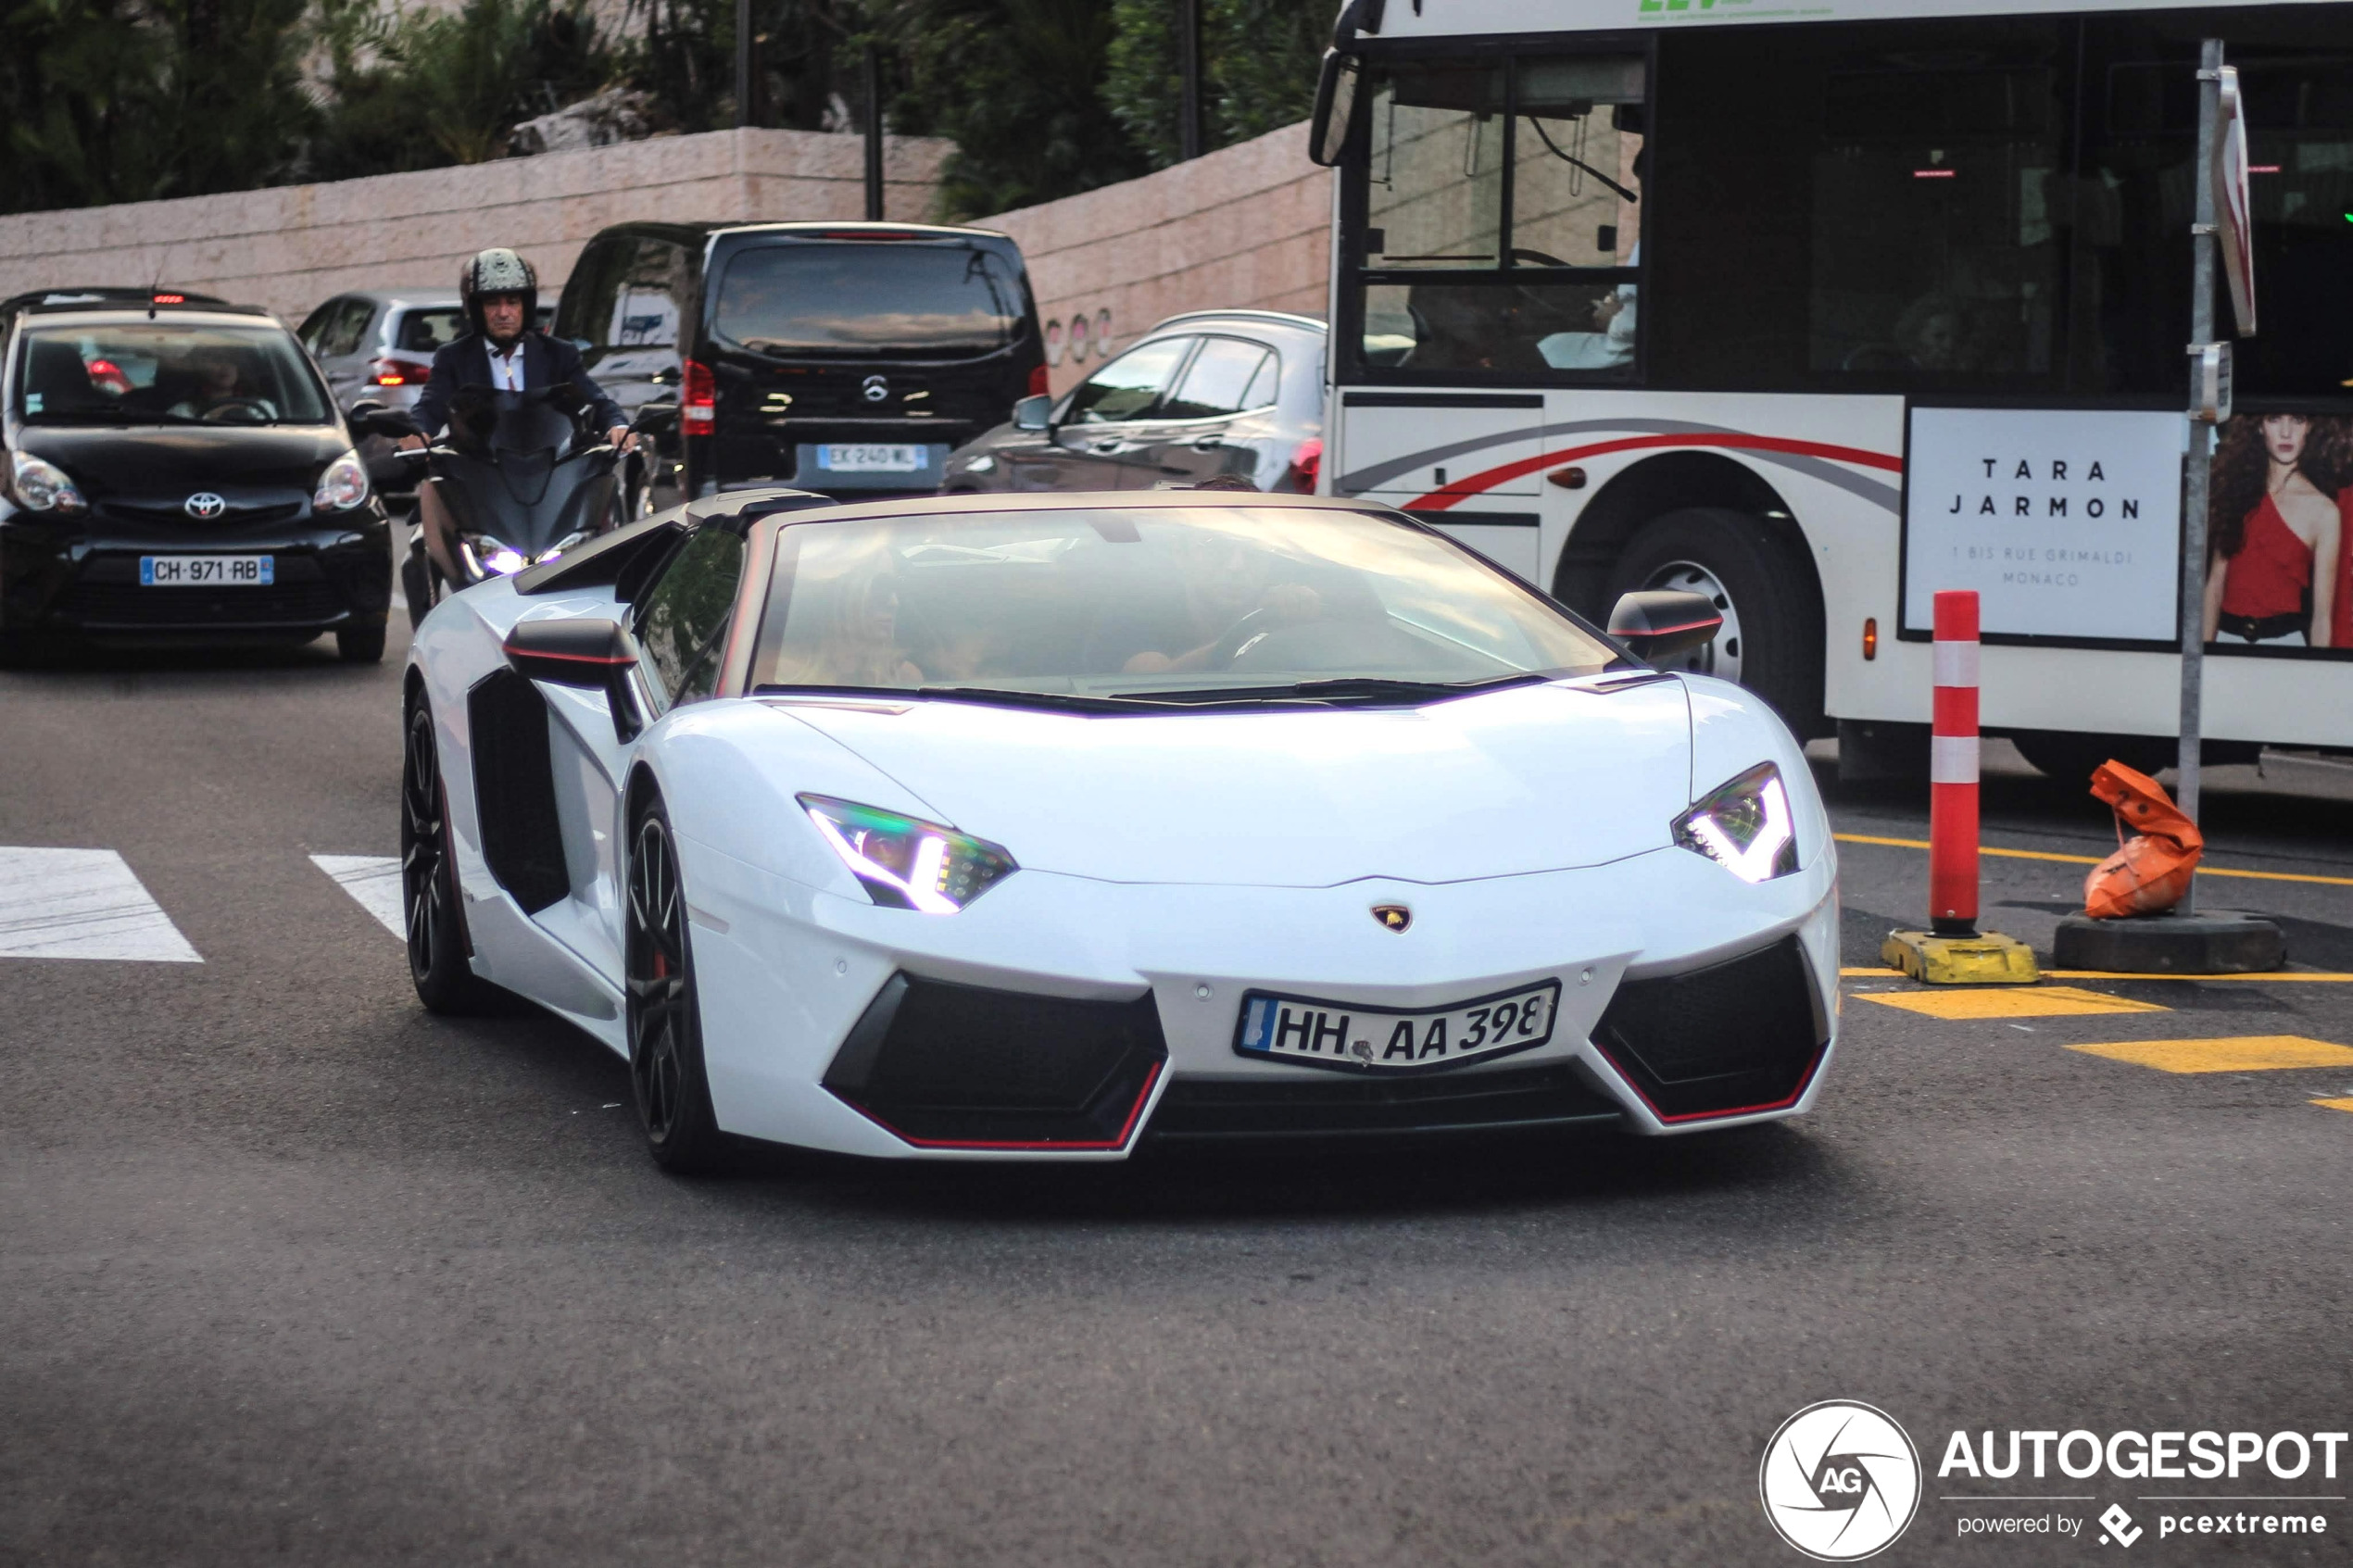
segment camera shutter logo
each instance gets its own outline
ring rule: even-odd
[[[222,516],[226,508],[225,499],[216,493],[201,492],[189,495],[183,504],[183,508],[191,517],[200,521],[213,521]]]
[[[864,400],[870,403],[880,403],[887,397],[890,384],[885,375],[875,374],[864,378],[862,390]]]
[[[1900,1425],[1874,1406],[1831,1399],[1805,1408],[1783,1424],[1767,1445],[1759,1474],[1760,1499],[1768,1519],[1788,1545],[1816,1561],[1843,1562],[1871,1557],[1895,1541],[1911,1523],[1921,1497],[1922,1471],[1917,1450]]]

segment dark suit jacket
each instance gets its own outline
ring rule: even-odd
[[[535,390],[569,381],[591,413],[595,428],[600,432],[629,423],[622,408],[587,375],[580,351],[571,343],[535,329],[522,334],[524,387]],[[438,434],[448,421],[452,397],[460,387],[494,385],[485,337],[470,332],[441,347],[434,358],[430,378],[412,412],[420,429],[429,436]]]

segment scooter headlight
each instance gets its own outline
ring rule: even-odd
[[[365,468],[355,451],[347,450],[322,471],[314,495],[314,508],[318,510],[347,510],[360,506],[369,498],[370,487]]]

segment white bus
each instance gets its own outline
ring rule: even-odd
[[[1712,666],[1769,696],[1802,734],[1839,734],[1847,769],[1926,768],[1931,594],[1973,587],[1982,596],[1982,721],[2051,772],[2080,777],[2102,756],[2167,766],[2178,731],[2179,584],[2200,41],[2223,38],[2247,112],[2259,334],[2237,344],[2236,408],[2215,458],[2205,721],[2213,759],[2246,759],[2257,743],[2353,746],[2353,3],[2109,6],[1987,0],[1354,0],[1342,14],[1318,109],[1316,157],[1338,166],[1326,490],[1396,504],[1595,617],[1627,588],[1680,586],[1713,596],[1727,618]]]

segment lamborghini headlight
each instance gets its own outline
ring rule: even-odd
[[[877,905],[936,914],[953,914],[1018,868],[1003,848],[941,825],[830,797],[805,794],[797,797],[818,830]]]
[[[1757,884],[1798,871],[1793,812],[1784,784],[1776,766],[1769,762],[1752,768],[1706,795],[1672,822],[1675,843],[1718,861],[1744,882]]]

